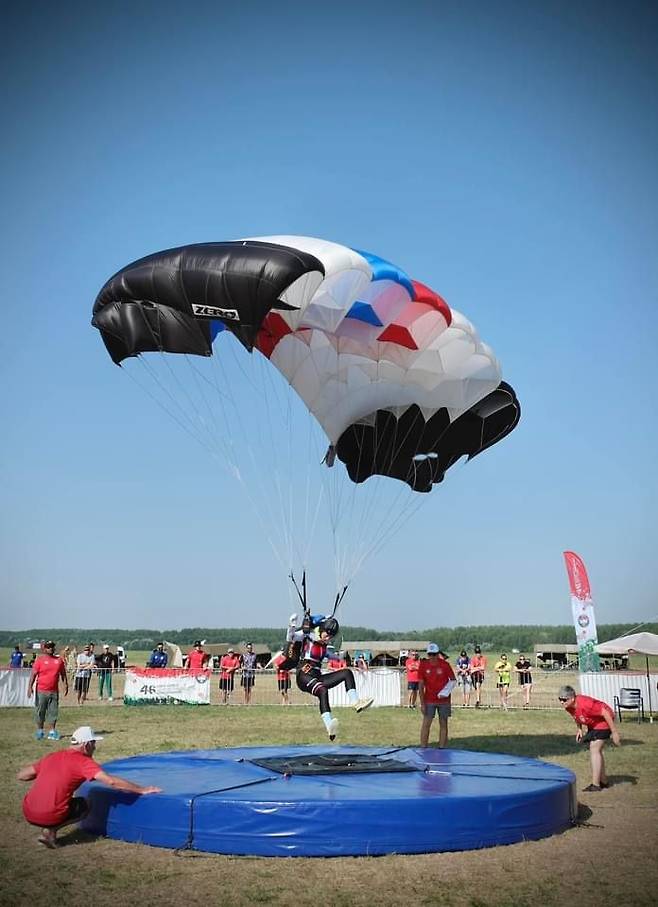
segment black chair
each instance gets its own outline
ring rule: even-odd
[[[644,710],[643,699],[640,689],[626,688],[620,688],[618,696],[614,695],[614,702],[615,710],[621,724],[622,718],[622,709],[633,710],[637,710],[637,719],[638,723],[644,720]]]

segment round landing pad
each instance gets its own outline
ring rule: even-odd
[[[91,811],[82,826],[88,831],[126,841],[234,855],[289,856],[335,856],[460,851],[542,838],[565,830],[576,818],[575,774],[565,768],[537,760],[506,755],[452,750],[344,746],[256,747],[149,754],[106,763],[103,769],[141,784],[161,786],[162,794],[141,796],[122,793],[95,783],[84,784],[82,794],[90,799]]]

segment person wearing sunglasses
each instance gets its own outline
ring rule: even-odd
[[[606,741],[612,739],[614,746],[619,746],[621,741],[612,710],[606,703],[585,695],[577,694],[573,688],[569,685],[560,687],[558,697],[563,707],[571,716],[577,725],[576,742],[589,744],[592,779],[591,783],[584,790],[588,792],[597,792],[609,786],[603,751]]]

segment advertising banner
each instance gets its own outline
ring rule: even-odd
[[[579,649],[579,668],[581,672],[596,671],[601,671],[600,660],[596,648],[598,642],[593,600],[592,600],[589,580],[585,566],[581,558],[575,552],[565,551],[564,556],[569,582],[571,595],[572,613],[577,642]]]
[[[124,705],[170,704],[185,704],[202,705],[210,703],[210,672],[189,673],[180,669],[148,669],[131,668],[125,671]]]

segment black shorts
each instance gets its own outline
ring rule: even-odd
[[[419,688],[419,682],[417,681],[408,681],[407,684],[407,689],[410,691],[417,691]]]
[[[611,731],[608,729],[590,729],[583,737],[581,743],[590,743],[595,740],[608,740],[611,736]]]
[[[482,685],[484,681],[484,673],[480,672],[473,672],[471,676],[472,681],[473,685]]]
[[[87,677],[75,677],[74,682],[74,690],[85,694],[89,691],[91,676]]]
[[[231,677],[223,678],[220,677],[219,684],[219,689],[222,691],[231,692],[234,688],[234,678],[232,675]]]
[[[278,690],[282,692],[289,690],[291,687],[291,682],[289,676],[285,678],[279,678],[277,682],[278,684]]]
[[[255,675],[242,675],[241,680],[241,686],[245,688],[251,688],[255,683]]]

